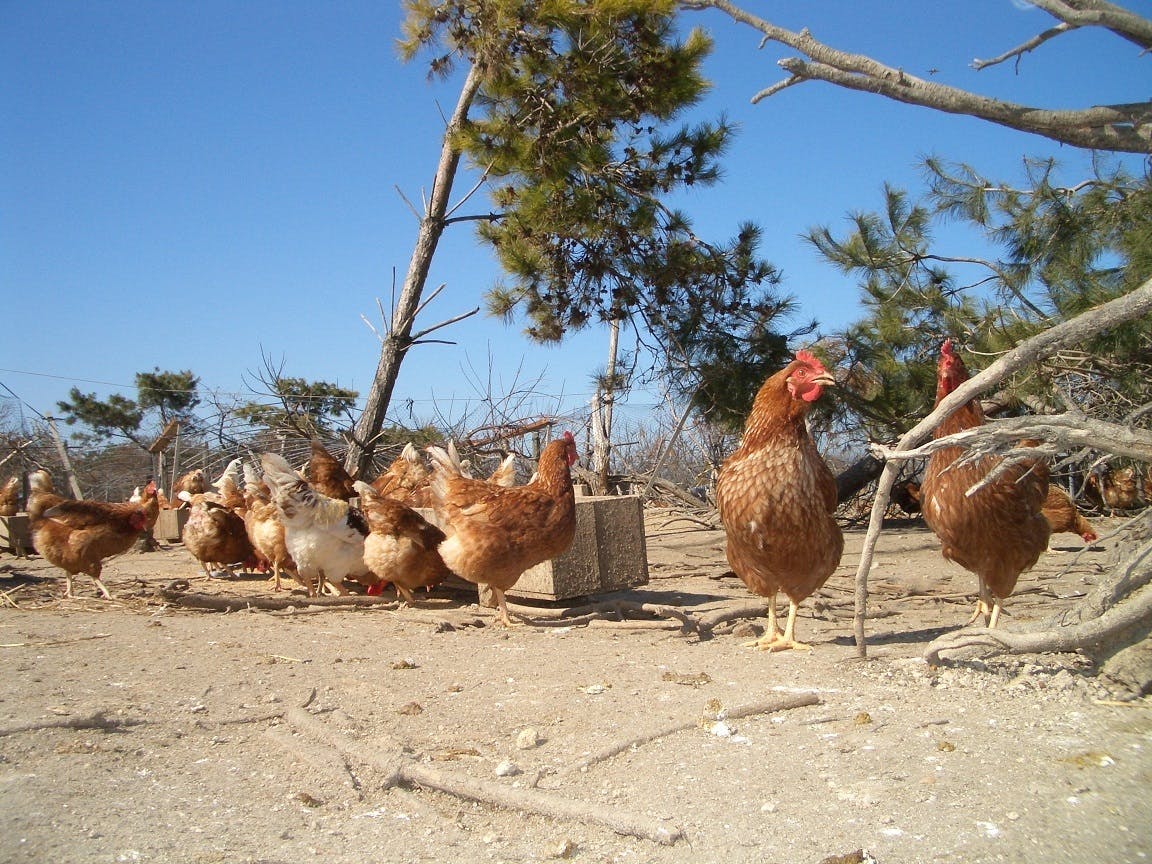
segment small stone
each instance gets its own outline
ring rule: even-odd
[[[400,670],[413,669],[417,668],[417,664],[411,659],[405,658],[400,660],[394,661],[390,664],[390,668],[394,670]]]
[[[954,744],[946,740],[938,741],[937,748],[939,752],[954,752],[956,748]]]
[[[763,628],[751,623],[745,622],[734,627],[731,632],[734,637],[741,638],[758,638],[763,635]]]
[[[709,729],[710,734],[722,738],[728,738],[732,736],[734,731],[733,728],[723,721],[716,721]]]
[[[424,710],[420,704],[416,702],[410,702],[398,709],[398,713],[405,715],[416,715],[421,714]]]
[[[576,850],[576,844],[570,839],[566,838],[554,847],[549,854],[551,858],[562,859],[567,859],[572,858]]]
[[[510,777],[519,775],[522,771],[516,764],[509,760],[504,760],[496,766],[495,771],[496,776],[501,777]]]
[[[538,731],[533,727],[527,727],[519,732],[516,739],[516,745],[518,749],[527,750],[537,747],[542,741]]]
[[[873,719],[868,712],[859,712],[854,719],[854,724],[858,726],[865,725],[873,724]]]
[[[1015,821],[1020,820],[1021,816],[1018,812],[1014,811],[1010,811],[1005,814],[1007,819],[1010,821]]]
[[[765,802],[761,807],[761,812],[768,813],[773,813],[777,812],[777,805],[773,802]]]

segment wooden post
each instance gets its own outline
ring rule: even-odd
[[[74,495],[77,500],[83,500],[83,496],[69,457],[66,444],[61,437],[53,417],[46,417],[51,432],[69,484]]]

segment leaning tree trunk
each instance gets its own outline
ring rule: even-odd
[[[380,359],[366,401],[365,407],[353,431],[344,467],[354,476],[366,476],[376,447],[376,439],[382,427],[403,360],[412,343],[411,333],[431,264],[440,238],[445,227],[450,196],[461,154],[453,139],[465,119],[481,84],[481,72],[473,65],[462,88],[455,111],[445,131],[440,159],[431,194],[420,222],[419,233],[401,293],[392,314],[391,326],[383,339]]]

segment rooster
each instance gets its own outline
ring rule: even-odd
[[[1004,469],[1000,475],[969,496],[968,491],[1003,464],[999,457],[988,457],[958,465],[964,450],[954,445],[935,451],[929,459],[921,489],[924,520],[941,541],[943,557],[976,574],[979,580],[978,606],[968,625],[983,616],[988,627],[996,628],[1005,600],[1011,594],[1021,573],[1031,568],[1046,549],[1051,529],[1041,510],[1048,493],[1049,473],[1043,460],[1024,460]],[[944,341],[938,363],[936,405],[969,378],[962,359],[954,353],[951,339]],[[934,437],[939,438],[984,424],[984,416],[978,400],[973,399],[958,408],[935,429]]]
[[[768,598],[768,626],[763,636],[747,646],[769,651],[809,648],[794,638],[799,604],[822,586],[837,567],[843,550],[843,534],[833,515],[837,502],[835,481],[808,434],[805,423],[807,413],[826,388],[836,383],[816,356],[801,349],[790,364],[767,379],[758,391],[739,447],[721,466],[716,489],[717,504],[727,537],[727,559],[732,569],[752,592]],[[783,634],[779,630],[775,597],[780,590],[789,598],[789,611]]]
[[[1072,499],[1062,488],[1054,484],[1049,486],[1046,498],[1041,511],[1049,524],[1052,536],[1059,533],[1078,533],[1086,544],[1097,540],[1098,536],[1092,526],[1076,507]]]
[[[50,474],[41,468],[29,476],[31,491],[28,510],[33,543],[38,553],[66,573],[65,598],[73,597],[72,577],[80,572],[88,575],[105,599],[113,597],[101,579],[103,559],[128,551],[146,526],[146,514],[140,506],[129,503],[110,503],[64,499],[54,493]]]
[[[310,596],[323,591],[327,583],[335,593],[343,593],[340,583],[346,577],[374,582],[375,578],[364,562],[364,541],[369,531],[362,513],[345,501],[329,497],[316,491],[295,471],[283,457],[273,453],[264,453],[261,458],[264,479],[268,484],[285,531],[285,545]]]
[[[514,585],[524,571],[567,550],[574,539],[576,514],[570,467],[578,458],[573,436],[568,432],[548,444],[540,456],[536,480],[522,487],[505,487],[460,475],[459,462],[440,447],[427,448],[433,464],[431,490],[434,510],[448,537],[438,548],[442,559],[452,572],[471,582],[490,586],[498,602],[500,623],[511,627],[504,593]]]
[[[365,540],[364,563],[383,581],[393,584],[399,596],[409,605],[413,604],[412,590],[419,587],[431,587],[451,574],[436,548],[446,539],[444,533],[406,505],[378,494],[371,486],[361,481],[356,481],[355,490],[359,493],[361,507],[367,519],[370,532]]]

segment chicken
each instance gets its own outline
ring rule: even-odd
[[[515,454],[508,454],[488,478],[488,482],[497,485],[505,487],[510,487],[515,484],[516,476],[516,459]]]
[[[158,490],[154,481],[150,480],[139,490],[139,500],[132,503],[138,503],[144,511],[146,518],[146,530],[150,532],[154,528],[159,516],[160,506]]]
[[[920,484],[914,481],[903,481],[893,485],[890,495],[891,500],[896,504],[907,514],[911,516],[921,513]]]
[[[262,470],[285,530],[285,545],[310,596],[323,591],[327,581],[337,593],[342,593],[339,583],[347,577],[372,583],[377,579],[364,562],[364,540],[368,533],[368,526],[361,512],[344,501],[325,496],[312,488],[280,455],[265,452],[261,457]]]
[[[341,463],[332,456],[319,440],[311,439],[311,456],[305,477],[314,489],[321,494],[331,498],[346,501],[355,496],[352,478]]]
[[[209,578],[215,573],[214,567],[232,577],[236,576],[232,565],[244,565],[254,560],[254,549],[247,535],[243,519],[226,506],[220,496],[214,493],[200,493],[194,495],[182,490],[179,499],[190,505],[191,511],[182,534],[182,541],[185,547],[198,561]]]
[[[399,596],[410,606],[413,602],[412,590],[421,587],[431,587],[451,574],[436,548],[446,539],[444,533],[406,505],[380,495],[368,484],[357,480],[355,486],[370,532],[365,540],[364,551],[364,562],[380,580],[393,583]]]
[[[1005,469],[1003,473],[975,493],[966,493],[1003,462],[999,457],[987,457],[960,465],[955,463],[965,452],[955,445],[938,450],[930,457],[923,479],[921,494],[924,520],[941,541],[943,557],[978,575],[979,595],[976,611],[968,625],[983,616],[989,629],[996,627],[1005,599],[1012,594],[1020,574],[1032,567],[1047,547],[1051,529],[1041,510],[1048,491],[1049,473],[1043,460],[1025,460]],[[944,342],[938,363],[936,404],[969,378],[961,357],[954,353],[950,339]],[[933,436],[938,438],[984,424],[984,416],[978,400],[974,399],[961,406],[937,427]]]
[[[400,456],[371,484],[378,493],[416,508],[430,507],[431,501],[430,481],[432,476],[413,444],[409,442],[405,445]]]
[[[286,547],[284,526],[280,520],[276,505],[272,502],[269,487],[259,476],[254,466],[244,462],[244,504],[243,519],[246,531],[258,558],[266,562],[273,574],[271,578],[275,590],[282,590],[282,575],[286,572],[295,577],[296,567]]]
[[[103,559],[128,551],[146,526],[146,514],[139,505],[128,503],[110,503],[64,499],[54,493],[50,475],[41,468],[30,476],[29,516],[33,543],[38,553],[67,574],[65,597],[73,597],[72,577],[79,573],[87,574],[104,597],[111,598],[111,594],[101,579]]]
[[[1086,544],[1098,540],[1098,535],[1084,516],[1079,512],[1070,496],[1060,486],[1050,485],[1041,511],[1049,524],[1051,534],[1066,533],[1078,533]]]
[[[187,500],[181,497],[181,492],[186,492],[190,495],[202,494],[208,491],[205,475],[202,469],[195,469],[186,473],[176,480],[172,489],[172,507],[177,509],[187,506]]]
[[[826,388],[836,382],[814,355],[801,349],[790,364],[764,381],[756,397],[739,446],[723,463],[717,480],[716,499],[727,537],[727,559],[732,569],[752,592],[768,598],[768,624],[763,637],[746,645],[770,652],[810,647],[794,639],[799,604],[822,586],[837,567],[843,550],[843,534],[833,515],[837,501],[835,481],[808,434],[805,423],[807,413]],[[789,611],[783,634],[779,629],[775,597],[780,590],[789,598]]]
[[[21,481],[19,477],[13,476],[0,487],[0,517],[13,517],[19,512],[19,501],[21,490]]]
[[[218,494],[223,505],[242,517],[245,504],[243,495],[240,490],[239,484],[243,459],[235,458],[229,462],[219,478],[211,484]]]
[[[1115,516],[1117,510],[1130,510],[1139,507],[1139,486],[1136,471],[1132,465],[1116,470],[1108,470],[1100,474],[1090,474],[1085,483],[1103,506],[1108,508],[1111,516]]]
[[[509,488],[459,475],[457,462],[442,448],[428,447],[433,464],[431,491],[434,510],[448,537],[438,548],[442,559],[451,571],[470,582],[490,586],[498,602],[500,623],[511,627],[504,593],[514,585],[524,571],[567,550],[574,539],[576,514],[570,467],[578,458],[573,436],[567,433],[547,445],[540,456],[536,480],[528,485]]]
[[[54,490],[54,484],[50,472],[42,468],[34,471],[29,475],[29,488],[28,513],[32,523],[42,516],[46,510],[60,503],[70,500],[56,494]]]

